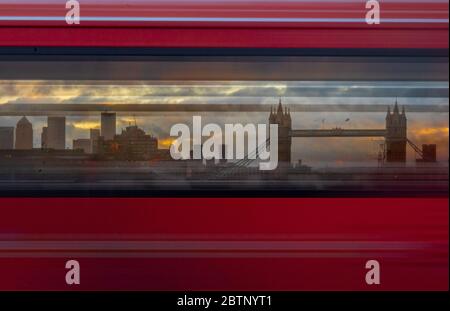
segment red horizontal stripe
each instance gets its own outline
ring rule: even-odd
[[[365,29],[339,29],[335,30],[327,29],[252,29],[246,28],[236,29],[164,28],[53,28],[39,27],[35,28],[9,27],[0,27],[0,46],[49,46],[116,47],[198,47],[223,48],[227,47],[244,48],[409,48],[448,49],[448,29],[437,30],[417,29],[412,30],[398,29]]]
[[[219,12],[224,16],[230,16],[249,12],[262,13],[274,13],[286,11],[290,14],[301,14],[308,11],[313,11],[325,13],[335,13],[346,12],[359,14],[368,11],[365,7],[365,2],[313,2],[294,2],[272,1],[257,2],[253,1],[230,2],[224,1],[206,1],[199,3],[194,1],[186,2],[179,2],[169,1],[161,2],[149,1],[145,3],[130,3],[115,4],[113,0],[106,3],[99,4],[94,1],[81,1],[81,7],[86,14],[97,12],[103,16],[132,16],[144,14],[150,16],[158,16],[160,12],[180,12],[188,10],[194,11],[196,16],[209,16],[208,13],[213,12]],[[56,4],[37,3],[32,1],[26,4],[22,2],[18,3],[13,1],[0,3],[3,14],[19,16],[28,15],[32,16],[41,15],[58,15],[62,12],[66,11],[64,3],[59,2]],[[408,13],[410,17],[427,12],[436,16],[448,15],[449,3],[431,3],[428,1],[421,2],[381,3],[381,9],[383,13],[400,12]]]
[[[247,258],[123,258],[78,258],[81,266],[81,286],[69,286],[65,285],[66,261],[73,258],[0,258],[0,290],[178,290],[182,291],[205,290],[259,291],[266,290],[364,290],[368,291],[387,290],[448,290],[448,264],[425,263],[421,260],[406,258],[379,258],[381,266],[381,285],[370,286],[365,283],[365,268],[366,258]]]
[[[235,17],[266,18],[351,18],[364,19],[367,11],[364,2],[332,2],[328,3],[322,2],[282,2],[277,1],[269,2],[244,1],[240,2],[235,1],[231,2],[199,2],[195,1],[185,2],[172,1],[168,2],[150,1],[146,3],[138,3],[130,1],[119,4],[113,2],[100,4],[91,1],[87,2],[83,1],[81,8],[82,16],[117,17],[196,17],[203,18],[214,17],[231,18]],[[419,18],[448,19],[448,3],[431,3],[425,1],[421,2],[382,3],[381,18],[392,18],[415,19]],[[64,17],[67,10],[61,3],[54,4],[34,3],[0,3],[0,11],[2,16],[55,16]],[[16,22],[0,21],[0,25],[26,25],[45,26],[53,23],[42,21],[20,21]],[[337,22],[327,27],[338,28],[346,27]],[[117,22],[101,22],[102,25],[117,25]],[[305,25],[297,23],[295,27],[302,27]],[[208,23],[201,23],[201,27],[208,26]],[[232,23],[235,27],[240,27],[239,24]],[[59,25],[66,26],[63,20]],[[170,27],[178,24],[168,23]],[[188,27],[196,24],[188,23]],[[293,25],[283,25],[288,28]],[[86,21],[83,25],[90,25]]]
[[[398,199],[394,198],[376,199],[258,199],[158,198],[135,199],[119,198],[58,198],[8,199],[2,198],[0,202],[0,234],[42,235],[82,235],[94,238],[98,235],[125,235],[164,235],[168,236],[217,235],[244,235],[249,234],[270,236],[285,235],[348,235],[354,240],[423,240],[436,239],[442,229],[448,228],[448,199],[439,198],[419,199]],[[448,240],[444,230],[443,240]]]
[[[224,47],[276,48],[448,48],[448,23],[438,24],[407,23],[395,24],[367,25],[363,22],[359,23],[255,23],[235,22],[231,23],[205,22],[84,22],[79,26],[68,26],[64,22],[38,21],[0,21],[0,31],[0,46],[47,46],[154,47]],[[131,1],[118,3],[114,1],[98,4],[94,1],[83,1],[82,6],[82,16],[157,17],[203,17],[302,18],[364,18],[366,10],[363,2],[326,2],[240,1],[227,2],[189,1],[151,1],[144,4]],[[431,18],[448,19],[448,3],[431,3],[425,1],[421,2],[382,3],[382,18]],[[66,9],[59,3],[44,4],[30,1],[29,4],[10,2],[0,4],[1,16],[65,16]],[[31,26],[34,28],[24,28],[15,26]],[[98,29],[99,25],[106,29]]]
[[[254,239],[262,241],[316,240],[317,245],[332,245],[327,249],[315,254],[304,249],[303,254],[314,257],[293,257],[288,254],[268,251],[267,255],[254,254],[228,257],[220,254],[203,256],[197,253],[192,258],[186,251],[174,256],[161,252],[162,257],[140,257],[125,253],[114,253],[93,252],[88,258],[87,253],[25,251],[15,256],[10,252],[0,254],[0,290],[61,290],[74,289],[95,290],[118,289],[171,290],[448,290],[448,199],[428,198],[307,199],[303,198],[282,199],[180,198],[117,199],[85,198],[0,198],[0,238],[14,245],[14,241],[44,241],[50,239],[63,241],[98,240],[121,241],[134,236],[143,241],[175,239],[181,246],[183,239],[208,241],[225,240],[248,241]],[[64,284],[65,262],[69,259],[78,259],[81,265],[81,286],[69,287]],[[370,259],[377,259],[381,265],[381,286],[368,286],[365,282],[365,262]],[[334,241],[367,241],[362,243],[381,246],[369,251],[364,248],[358,251],[357,243],[349,244],[351,251],[333,250]],[[412,246],[403,249],[382,248],[389,241]],[[429,245],[424,249],[413,245]]]
[[[291,10],[287,9],[269,10],[253,10],[233,11],[209,10],[205,9],[201,10],[191,9],[157,10],[149,9],[123,9],[115,11],[110,11],[102,9],[96,9],[83,9],[81,17],[89,17],[87,16],[104,17],[192,17],[207,18],[212,17],[251,18],[351,18],[364,19],[366,15],[366,10]],[[448,12],[444,11],[431,11],[427,10],[413,11],[404,11],[386,10],[382,12],[382,18],[394,18],[413,19],[420,18],[443,19],[448,18]],[[19,9],[4,8],[1,12],[1,16],[21,16],[40,17],[44,16],[65,17],[66,11],[60,9],[44,10],[40,9],[30,12]]]

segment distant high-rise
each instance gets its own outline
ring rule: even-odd
[[[48,127],[44,127],[42,128],[41,139],[41,148],[44,149],[48,148],[48,140],[47,135],[48,131]]]
[[[13,149],[14,145],[14,127],[0,127],[0,149]]]
[[[65,149],[65,125],[66,117],[48,117],[47,141],[47,148],[52,149],[61,150]]]
[[[90,138],[91,140],[95,140],[99,138],[100,134],[100,130],[98,129],[90,129]]]
[[[113,140],[115,135],[116,135],[116,113],[112,113],[104,112],[102,113],[101,114],[101,137],[102,135],[105,140]]]
[[[129,160],[148,160],[157,155],[158,149],[158,142],[157,138],[147,134],[141,129],[136,126],[129,126],[123,129],[121,134],[115,136],[114,140],[105,140],[100,136],[99,143],[99,153],[108,157],[110,156],[118,159]]]
[[[26,117],[24,115],[18,122],[16,126],[15,138],[15,149],[32,149],[33,147],[33,130],[32,125]]]
[[[90,149],[90,153],[97,153],[98,151],[98,142],[100,135],[100,130],[98,129],[90,129],[90,145],[91,145]]]

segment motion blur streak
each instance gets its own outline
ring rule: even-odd
[[[448,290],[448,198],[433,198],[301,199],[243,199],[213,198],[86,199],[77,198],[65,199],[15,199],[0,199],[0,241],[0,289],[63,289],[60,267],[64,266],[65,258],[78,258],[82,267],[83,280],[79,289],[233,290],[374,290],[364,282],[366,260],[373,259],[380,260],[382,275],[380,290]]]
[[[64,18],[65,14],[64,7],[55,1],[15,1],[7,0],[0,3],[0,46],[90,46],[94,41],[97,46],[174,47],[246,47],[313,48],[448,48],[448,1],[383,1],[380,25],[367,25],[365,21],[365,1],[173,1],[82,1],[81,25],[67,25]],[[38,26],[40,27],[19,28],[23,26]],[[99,25],[105,29],[96,29]],[[308,32],[301,31],[308,27]]]

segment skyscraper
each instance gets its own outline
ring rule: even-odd
[[[52,149],[61,150],[65,149],[65,125],[66,117],[48,117],[47,141],[47,148]]]
[[[0,149],[13,149],[14,145],[14,127],[0,127]]]
[[[15,138],[15,149],[32,149],[33,147],[33,130],[32,125],[26,117],[24,115],[18,122],[16,126]]]
[[[100,135],[100,130],[98,129],[90,129],[90,146],[91,144],[90,152],[93,153],[97,153],[98,151],[98,142]]]
[[[48,148],[48,140],[47,135],[48,131],[48,127],[44,127],[42,128],[41,139],[41,148],[44,149]]]
[[[90,129],[90,139],[93,140],[97,140],[99,138],[100,134],[100,130],[98,129]]]
[[[101,137],[102,135],[105,140],[113,140],[116,133],[116,113],[112,113],[104,112],[102,113],[101,114]]]
[[[121,134],[115,136],[114,140],[105,140],[100,136],[99,143],[99,153],[105,155],[111,156],[123,160],[147,160],[156,156],[158,149],[158,142],[157,138],[147,134],[141,129],[136,126],[129,126],[122,130]]]

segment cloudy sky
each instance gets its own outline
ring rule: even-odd
[[[219,104],[234,105],[265,105],[270,112],[270,105],[276,105],[280,97],[285,105],[298,108],[304,105],[330,105],[335,108],[330,111],[297,111],[292,113],[293,129],[342,127],[347,128],[384,128],[385,108],[393,104],[397,98],[400,105],[407,106],[408,125],[408,137],[418,145],[425,143],[438,143],[438,158],[442,161],[448,161],[448,82],[316,82],[304,81],[298,82],[268,81],[248,82],[232,81],[223,82],[219,81],[159,82],[151,81],[115,82],[97,81],[44,81],[0,80],[0,111],[13,111],[22,105],[31,104],[37,108],[41,104],[52,104],[47,113],[51,114],[51,107],[63,107],[72,104],[80,105],[99,104],[107,105],[114,112],[114,104],[160,104],[173,105],[188,104],[215,105]],[[375,163],[379,144],[383,141],[377,138],[328,138],[320,139],[294,138],[293,159],[302,159],[305,163],[331,165],[353,164],[363,162]],[[231,123],[267,123],[268,112],[254,111],[256,112],[226,112],[222,113],[202,112],[172,112],[122,113],[118,114],[117,132],[135,120],[140,128],[160,138],[160,148],[167,148],[170,142],[169,131],[172,125],[179,122],[191,124],[193,115],[202,115],[204,123],[211,122],[220,124]],[[67,118],[66,134],[67,146],[71,148],[73,138],[88,138],[90,128],[100,128],[100,111],[91,111],[86,115],[76,115],[72,112]],[[39,147],[42,127],[46,125],[46,115],[28,116],[33,125],[35,147]],[[0,118],[0,126],[15,126],[20,116],[8,116],[5,112]],[[364,107],[380,107],[379,112],[364,112]],[[418,106],[422,107],[421,112],[408,112]],[[409,157],[413,161],[414,155],[410,149]]]

